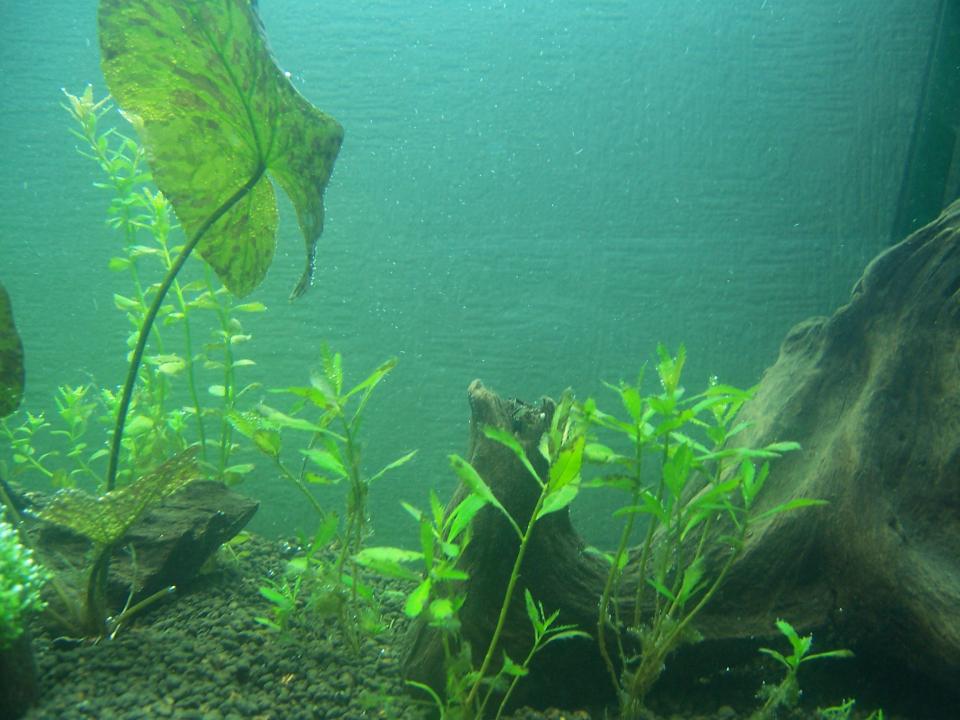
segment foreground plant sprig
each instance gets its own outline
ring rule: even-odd
[[[376,628],[373,591],[362,582],[354,558],[361,550],[370,532],[368,502],[371,485],[414,458],[416,451],[408,452],[371,474],[364,473],[360,430],[366,407],[373,392],[396,366],[396,360],[391,358],[380,365],[364,379],[352,387],[345,386],[342,355],[323,346],[318,367],[311,372],[309,385],[273,389],[274,393],[296,398],[295,407],[288,413],[262,403],[255,412],[234,412],[227,416],[233,427],[272,460],[279,473],[302,494],[317,515],[317,529],[312,538],[304,540],[305,552],[288,565],[288,573],[309,577],[306,608],[338,616],[347,639],[355,649],[359,649],[359,632]],[[298,471],[291,468],[283,453],[282,431],[307,432],[309,440],[298,450],[303,459]],[[347,485],[342,514],[324,509],[310,487],[341,485]]]
[[[789,641],[792,651],[788,656],[770,648],[760,648],[760,652],[774,658],[785,670],[785,676],[778,685],[764,687],[760,695],[766,699],[763,707],[751,716],[751,720],[770,720],[776,717],[776,711],[780,708],[793,708],[798,704],[801,692],[798,677],[798,672],[802,664],[822,659],[837,658],[850,658],[854,656],[850,650],[844,649],[834,650],[811,654],[813,635],[800,636],[789,622],[779,618],[774,624]]]
[[[521,443],[508,431],[489,426],[482,428],[485,436],[513,453],[540,489],[533,511],[523,527],[509,512],[471,463],[457,455],[450,456],[451,466],[469,492],[448,514],[434,491],[430,495],[430,515],[404,505],[420,524],[420,551],[391,548],[367,548],[356,556],[358,562],[386,576],[416,583],[403,606],[407,616],[422,619],[438,632],[444,655],[445,686],[439,689],[414,681],[409,682],[429,696],[444,720],[479,720],[486,716],[495,694],[502,694],[494,718],[501,717],[517,684],[527,675],[532,658],[550,642],[588,635],[567,624],[555,625],[560,613],[547,613],[525,587],[523,595],[534,638],[523,659],[518,662],[500,648],[500,642],[521,575],[521,568],[536,524],[545,517],[566,507],[577,497],[586,438],[572,396],[567,393],[552,414],[550,428],[541,436],[537,451],[549,467],[545,477],[538,472]],[[471,525],[477,513],[488,506],[503,516],[516,536],[517,552],[501,601],[494,630],[478,664],[474,660],[474,649],[464,640],[459,613],[467,599],[465,583],[470,577],[460,566],[471,537]],[[419,574],[407,565],[418,562],[422,568]]]

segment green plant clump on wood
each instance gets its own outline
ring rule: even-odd
[[[619,542],[613,554],[607,556],[609,571],[600,602],[596,632],[600,652],[617,692],[623,720],[638,720],[646,716],[645,698],[662,673],[669,655],[681,644],[697,639],[694,621],[722,585],[732,565],[740,555],[751,525],[784,512],[824,503],[802,497],[759,512],[755,505],[769,474],[770,461],[799,448],[796,442],[775,442],[760,448],[739,445],[737,435],[748,426],[736,420],[739,410],[752,393],[712,381],[704,392],[686,399],[682,379],[686,356],[683,346],[673,356],[661,344],[655,369],[661,392],[643,395],[641,381],[608,386],[618,395],[627,417],[605,413],[592,398],[584,403],[583,414],[598,436],[587,447],[585,456],[606,471],[590,485],[626,493],[629,500],[613,514],[624,519]],[[640,577],[632,596],[624,600],[621,593],[631,544],[639,517],[647,520],[635,565]],[[608,436],[626,450],[620,451],[598,441]]]

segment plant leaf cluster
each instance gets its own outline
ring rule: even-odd
[[[592,398],[583,403],[583,415],[596,434],[585,448],[586,457],[603,471],[590,485],[627,494],[628,500],[613,515],[624,519],[615,553],[607,556],[610,567],[601,599],[596,630],[600,651],[620,700],[621,715],[628,719],[643,717],[645,696],[658,679],[668,655],[681,643],[696,637],[692,621],[717,591],[740,552],[750,524],[784,512],[822,503],[812,499],[797,499],[757,512],[756,503],[770,472],[770,461],[800,448],[795,442],[776,442],[757,449],[736,443],[746,424],[737,421],[738,413],[752,393],[712,380],[705,391],[688,399],[681,381],[687,354],[682,346],[673,356],[660,344],[655,369],[660,391],[644,395],[642,371],[636,382],[608,386],[619,400],[626,417],[604,412]],[[638,564],[639,581],[629,602],[620,598],[629,548],[636,533],[642,532]],[[617,441],[619,450],[610,442],[600,442],[601,436]],[[708,561],[719,557],[719,567],[710,567]]]
[[[318,515],[318,527],[312,538],[302,540],[305,551],[288,565],[288,575],[305,577],[305,611],[337,616],[352,646],[359,647],[359,633],[375,630],[379,627],[373,592],[360,578],[354,558],[360,552],[369,533],[368,497],[372,484],[413,459],[417,451],[407,452],[369,475],[363,471],[361,429],[365,410],[373,392],[396,366],[396,359],[386,360],[355,386],[345,387],[342,355],[323,346],[319,364],[310,374],[309,385],[272,389],[273,393],[293,397],[294,405],[289,412],[261,403],[255,412],[234,412],[227,417],[236,431],[250,439],[257,449],[270,459],[283,477],[301,493]],[[346,485],[342,513],[330,512],[322,506],[311,488],[341,485]],[[285,431],[308,434],[305,446],[298,449],[301,460],[299,470],[292,470],[284,456],[283,435]]]
[[[787,620],[779,619],[774,623],[778,629],[789,642],[791,647],[791,654],[785,655],[774,649],[763,647],[759,651],[773,658],[785,669],[785,676],[778,685],[764,687],[760,694],[765,700],[764,706],[751,716],[751,720],[770,720],[777,717],[778,709],[793,709],[799,702],[801,691],[797,675],[802,664],[822,659],[837,658],[850,658],[854,656],[850,650],[844,649],[812,653],[813,635],[800,636]],[[828,713],[824,716],[836,715],[843,712],[844,708],[834,708],[835,713]],[[853,705],[851,701],[846,709],[848,714]]]

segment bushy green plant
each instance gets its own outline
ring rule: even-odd
[[[194,364],[188,329],[186,355],[146,352],[157,321],[186,321],[187,306],[177,277],[195,248],[234,295],[242,297],[259,285],[272,261],[278,218],[272,179],[286,192],[296,209],[306,248],[305,271],[291,297],[303,295],[312,280],[317,243],[323,226],[323,192],[343,138],[338,122],[311,106],[293,87],[271,58],[254,4],[241,0],[212,4],[188,4],[150,0],[99,0],[98,13],[103,72],[112,93],[139,134],[143,150],[126,138],[96,131],[105,101],[93,102],[92,90],[67,99],[95,159],[104,168],[117,196],[114,219],[129,237],[143,216],[159,246],[146,251],[161,256],[166,270],[158,283],[137,287],[134,298],[117,295],[114,300],[134,324],[126,378],[119,392],[103,392],[113,427],[99,499],[69,487],[42,512],[44,518],[87,536],[94,545],[86,598],[66,607],[79,607],[76,626],[82,633],[101,636],[109,632],[104,596],[111,556],[134,520],[150,505],[196,476],[192,452],[181,453],[146,474],[139,474],[138,457],[158,461],[184,446],[182,411],[164,411],[168,377]],[[22,394],[22,364],[9,380],[3,371],[2,415],[8,414],[7,386]],[[169,247],[170,209],[175,212],[187,235],[183,246]],[[115,269],[132,269],[135,285],[139,282],[133,259],[143,251],[130,242],[127,257],[114,261]],[[145,156],[160,192],[134,190],[145,178],[139,163]],[[220,333],[228,348],[246,338],[232,321]],[[189,382],[203,452],[206,448],[195,382]],[[239,365],[227,352],[222,369],[230,374]],[[8,354],[5,326],[0,323],[0,353]],[[6,293],[1,294],[0,321],[6,321]],[[180,308],[166,304],[171,289],[180,302]],[[232,401],[236,396],[223,385],[220,395]],[[132,479],[141,477],[117,490],[118,478]],[[119,138],[119,150],[110,148],[113,137]],[[132,462],[123,455],[134,445]],[[222,476],[231,474],[222,459]],[[146,443],[138,435],[151,433]],[[224,419],[220,428],[231,431]]]
[[[618,545],[608,559],[610,568],[599,605],[597,635],[600,651],[619,698],[622,718],[632,720],[643,716],[645,696],[659,678],[669,654],[681,643],[696,638],[693,620],[716,593],[739,554],[751,523],[796,508],[817,504],[816,500],[797,499],[757,514],[753,506],[769,474],[769,460],[800,447],[794,442],[776,442],[761,448],[737,447],[735,436],[747,426],[735,417],[751,393],[713,381],[705,392],[686,400],[681,378],[686,356],[683,347],[673,356],[661,344],[656,369],[661,392],[643,395],[641,375],[637,382],[608,386],[617,394],[626,413],[625,419],[602,411],[593,399],[584,402],[583,413],[590,426],[624,446],[622,452],[598,441],[588,444],[586,456],[607,471],[590,485],[627,493],[629,499],[614,515],[625,518]],[[628,554],[640,518],[646,519],[636,566],[640,578],[630,600],[620,599]],[[706,564],[711,552],[721,560],[715,569]]]
[[[227,416],[243,396],[260,387],[260,383],[239,384],[238,371],[256,363],[238,352],[252,337],[239,320],[242,314],[265,312],[266,308],[261,302],[237,302],[198,259],[191,262],[195,279],[185,283],[175,279],[171,287],[171,301],[160,308],[160,323],[152,334],[150,348],[139,371],[137,389],[132,398],[122,446],[123,461],[117,477],[122,486],[197,441],[202,465],[215,477],[233,485],[254,468],[253,464],[231,462],[237,448]],[[79,96],[65,92],[67,109],[76,125],[71,131],[85,144],[79,152],[95,162],[105,179],[94,184],[111,192],[107,224],[121,235],[121,253],[109,260],[110,269],[129,284],[113,293],[114,306],[124,315],[130,327],[126,350],[133,348],[159,279],[175,262],[177,225],[166,197],[154,189],[141,145],[114,127],[103,127],[118,116],[104,98],[96,100],[90,85]],[[56,390],[54,415],[24,413],[20,423],[0,421],[0,435],[10,442],[12,463],[7,474],[16,479],[44,476],[56,487],[74,487],[85,479],[98,489],[105,489],[106,429],[113,425],[120,399],[117,391],[99,387],[95,378],[82,385],[63,384]],[[202,373],[217,373],[204,383]]]
[[[100,0],[99,22],[104,76],[111,91],[138,130],[156,182],[187,234],[138,322],[126,379],[118,397],[105,481],[107,491],[115,487],[125,426],[152,330],[164,311],[166,297],[195,248],[232,292],[240,298],[256,288],[272,262],[278,220],[273,181],[286,192],[295,207],[306,246],[306,269],[291,298],[304,294],[313,277],[316,245],[323,227],[323,192],[344,135],[338,122],[311,106],[293,87],[271,58],[254,5],[242,0],[197,5],[137,0]]]
[[[367,548],[356,555],[358,562],[386,576],[417,583],[407,596],[403,609],[410,618],[420,618],[439,633],[444,655],[445,686],[437,689],[415,681],[410,683],[430,696],[444,720],[480,720],[485,717],[500,718],[518,682],[527,674],[534,655],[551,642],[587,634],[569,625],[555,625],[559,613],[547,613],[524,587],[525,606],[532,630],[532,641],[523,659],[518,662],[500,649],[500,641],[521,575],[521,568],[535,526],[543,518],[568,506],[579,492],[585,437],[572,397],[566,394],[555,410],[548,431],[544,433],[537,448],[549,466],[546,476],[541,476],[528,457],[522,445],[510,432],[492,426],[482,428],[487,438],[501,444],[513,452],[541,490],[529,519],[523,527],[513,518],[478,472],[462,456],[450,455],[451,466],[470,493],[447,514],[435,493],[431,492],[429,515],[405,504],[404,506],[420,524],[420,551],[388,547]],[[519,546],[499,609],[497,623],[487,646],[479,657],[463,637],[459,613],[466,600],[465,582],[470,578],[460,565],[471,536],[471,523],[477,513],[487,505],[503,515],[515,533]],[[499,692],[500,698],[495,714],[490,705]],[[420,573],[407,566],[412,563],[421,565]]]
[[[801,693],[798,677],[798,672],[802,664],[822,659],[833,658],[853,658],[853,653],[847,649],[834,650],[811,654],[813,639],[812,635],[800,636],[789,622],[778,618],[775,625],[790,643],[791,652],[788,656],[770,648],[760,648],[760,652],[774,658],[785,670],[785,676],[778,685],[764,686],[760,693],[765,702],[761,709],[751,716],[751,720],[770,720],[777,717],[777,711],[781,709],[791,709],[798,704]],[[833,709],[840,713],[852,708],[851,702],[848,707]]]
[[[27,615],[42,610],[45,604],[41,598],[41,590],[48,577],[48,573],[34,561],[32,552],[20,544],[17,533],[9,523],[0,518],[0,651],[7,648],[23,633]]]
[[[287,573],[305,578],[305,610],[338,618],[348,640],[356,648],[360,647],[358,633],[376,630],[378,623],[373,591],[363,583],[354,560],[369,534],[368,495],[373,484],[414,457],[415,451],[409,452],[369,475],[363,469],[360,429],[365,409],[373,391],[396,365],[394,358],[384,362],[363,380],[348,389],[345,385],[342,356],[323,346],[320,365],[311,373],[309,385],[289,387],[271,391],[296,397],[295,406],[287,413],[262,403],[255,412],[234,412],[228,417],[236,430],[247,437],[272,461],[282,477],[291,483],[306,499],[317,515],[318,528],[312,537],[303,539],[304,552],[288,564]],[[283,457],[283,431],[306,432],[309,438],[299,452],[303,459],[298,470],[292,469]],[[310,488],[346,484],[342,513],[324,509]]]
[[[270,604],[270,612],[272,617],[259,616],[254,619],[259,623],[284,636],[287,634],[290,619],[296,612],[302,581],[302,576],[297,576],[291,581],[284,580],[279,582],[266,578],[264,584],[258,588],[259,592]]]

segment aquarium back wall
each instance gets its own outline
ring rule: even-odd
[[[712,373],[743,386],[756,382],[791,325],[811,315],[828,313],[844,301],[866,262],[887,244],[935,17],[936,0],[847,1],[723,0],[500,3],[324,2],[261,0],[260,9],[273,50],[303,95],[343,123],[347,136],[330,185],[315,288],[293,305],[285,300],[302,267],[303,251],[291,208],[285,204],[277,258],[265,284],[254,293],[270,310],[244,321],[253,338],[243,352],[258,363],[245,377],[275,387],[303,382],[323,340],[344,353],[347,375],[356,379],[390,355],[401,362],[368,409],[366,461],[372,469],[409,449],[420,448],[419,457],[372,493],[376,519],[387,541],[408,527],[399,499],[422,504],[430,486],[446,496],[453,484],[445,455],[467,449],[466,385],[476,376],[503,394],[532,400],[573,387],[580,396],[604,394],[601,382],[633,377],[659,341],[688,348],[687,387],[696,391]],[[110,193],[91,186],[99,177],[93,163],[77,155],[60,89],[105,91],[98,67],[95,2],[4,3],[0,13],[6,37],[0,49],[1,143],[0,276],[10,292],[26,347],[29,382],[25,407],[51,410],[53,389],[60,383],[120,384],[128,326],[112,301],[126,281],[106,269],[121,240],[103,223]],[[265,501],[255,527],[276,534],[311,522],[292,493],[265,469],[241,488]],[[587,499],[577,511],[588,534],[606,524],[603,503]]]

